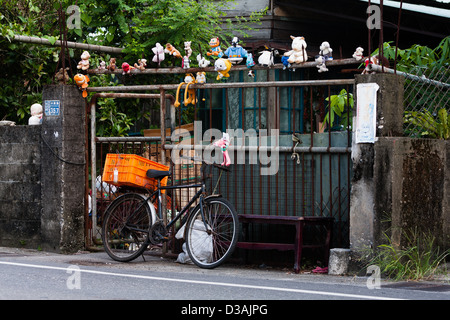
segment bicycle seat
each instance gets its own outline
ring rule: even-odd
[[[170,175],[172,173],[169,171],[163,171],[151,169],[149,169],[146,174],[148,178],[160,179],[160,180]]]

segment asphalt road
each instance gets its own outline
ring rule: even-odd
[[[368,289],[366,277],[351,277],[305,274],[295,274],[285,270],[248,268],[243,266],[224,265],[212,270],[201,269],[191,265],[178,264],[171,258],[163,258],[158,255],[146,256],[146,262],[140,258],[130,263],[119,263],[111,260],[104,252],[63,255],[27,250],[0,248],[0,299],[5,300],[154,300],[161,301],[178,300],[169,311],[175,314],[202,314],[207,316],[216,315],[243,315],[250,316],[268,314],[269,301],[283,301],[283,309],[287,305],[295,308],[296,301],[317,300],[394,300],[400,299],[415,300],[450,300],[450,283],[430,282],[416,284],[383,282],[379,289]],[[213,309],[207,309],[208,304]]]

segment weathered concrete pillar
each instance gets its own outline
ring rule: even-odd
[[[376,203],[380,201],[390,201],[390,199],[377,198],[375,190],[376,189],[374,177],[375,153],[376,139],[374,143],[356,143],[354,138],[352,148],[353,171],[350,207],[350,246],[352,250],[356,251],[377,246],[378,245],[382,216],[383,212],[376,209]],[[395,136],[402,135],[403,115],[403,103],[404,81],[403,77],[390,74],[371,74],[356,76],[356,85],[364,83],[374,83],[378,84],[379,88],[377,92],[377,102],[376,137]],[[391,184],[386,184],[384,188],[391,188]],[[390,194],[388,189],[385,194]]]
[[[42,175],[42,204],[41,229],[42,246],[44,250],[67,253],[72,253],[84,248],[85,173],[85,101],[77,87],[64,85],[51,85],[44,88],[43,97],[44,116],[42,126],[42,147],[41,151],[42,157],[41,161]]]

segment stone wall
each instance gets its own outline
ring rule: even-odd
[[[42,125],[28,126],[0,127],[0,246],[24,247],[56,252],[72,253],[84,248],[84,222],[86,206],[86,158],[86,138],[85,134],[86,104],[79,90],[74,86],[55,85],[44,88],[42,105],[45,109],[46,101],[52,101],[52,108],[45,111]]]

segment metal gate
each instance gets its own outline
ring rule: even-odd
[[[222,176],[221,183],[216,187],[215,181],[218,175],[213,175],[209,188],[214,188],[234,203],[239,213],[266,215],[293,216],[330,216],[335,218],[332,246],[339,247],[349,247],[350,176],[352,167],[351,156],[351,127],[342,125],[344,115],[351,120],[351,99],[347,99],[348,104],[339,116],[335,114],[333,125],[323,121],[326,115],[331,118],[332,109],[329,102],[344,91],[347,98],[352,97],[354,79],[322,80],[292,80],[292,76],[284,80],[258,69],[255,78],[242,77],[242,71],[237,72],[226,82],[194,85],[198,99],[197,104],[190,107],[193,121],[201,124],[201,130],[196,129],[204,144],[208,138],[207,129],[216,129],[220,131],[231,130],[236,138],[229,149],[234,160],[231,173]],[[171,184],[198,181],[198,165],[174,165],[171,161],[171,152],[175,145],[169,137],[141,137],[109,138],[95,137],[95,104],[91,104],[91,143],[93,173],[91,183],[94,204],[91,214],[93,224],[88,228],[90,244],[99,244],[99,226],[104,208],[116,196],[96,178],[102,171],[104,158],[107,153],[134,153],[158,161],[164,161],[172,167]],[[277,171],[273,174],[261,175],[261,170],[268,167],[268,163],[254,162],[253,155],[265,152],[270,159],[270,151],[261,142],[264,134],[273,130],[277,131],[276,151],[278,155]],[[169,97],[166,93],[176,89],[178,85],[129,86],[100,88],[89,88],[93,91],[134,92],[129,96],[122,96],[132,98],[135,91],[159,92],[154,98]],[[170,194],[169,213],[179,209],[180,203],[190,194]],[[261,237],[281,237],[285,235],[264,229],[254,231]],[[175,128],[183,124],[181,114],[185,108],[179,108],[174,119]],[[247,143],[256,136],[257,142],[256,146]],[[165,119],[165,107],[162,113],[161,119]],[[161,141],[166,151],[162,152]],[[302,73],[298,72],[298,77],[303,77]],[[165,98],[160,100],[165,105]]]

